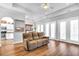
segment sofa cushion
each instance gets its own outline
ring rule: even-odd
[[[48,39],[50,38],[46,36],[45,36],[43,32],[39,32],[38,35],[40,39],[45,39],[43,38]]]
[[[23,39],[26,39],[27,37],[27,33],[23,33]]]
[[[43,32],[39,32],[38,35],[40,39],[43,38],[44,34]]]
[[[39,39],[38,41],[37,39],[37,47],[39,47],[43,45],[43,40]]]
[[[48,39],[43,39],[43,44],[47,44],[49,42]]]
[[[37,48],[37,41],[35,40],[30,41],[28,42],[29,50],[33,50],[33,49]]]
[[[45,34],[43,32],[39,32],[38,34],[39,36],[43,36]]]
[[[33,40],[32,32],[28,32],[30,33],[24,33],[23,35],[23,39],[27,39],[26,38],[29,40]]]
[[[37,44],[37,41],[35,40],[31,40],[33,41],[29,41],[29,44]]]
[[[38,34],[37,32],[33,32],[33,36],[34,40],[35,40],[39,39]]]

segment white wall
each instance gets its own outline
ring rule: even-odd
[[[33,24],[34,22],[32,20],[26,19],[25,20],[25,24]]]
[[[6,8],[5,8],[1,6],[0,7],[0,18],[5,17],[10,17],[14,19],[24,20],[25,16],[25,14],[21,12],[18,12],[18,11],[7,8],[7,5],[6,7]]]

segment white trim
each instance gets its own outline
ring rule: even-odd
[[[24,41],[18,41],[14,42],[14,44],[18,43],[22,43]]]
[[[53,39],[53,40],[56,40],[56,41],[62,41],[62,42],[66,42],[66,43],[72,43],[72,44],[76,44],[79,45],[79,42],[76,41],[71,41],[71,40],[62,40],[62,39],[60,40],[60,39]],[[52,39],[51,39],[52,40]]]

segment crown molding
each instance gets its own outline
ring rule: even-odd
[[[74,10],[75,10],[79,9],[79,4],[75,3],[73,4],[68,6],[58,10],[52,13],[45,15],[42,17],[38,18],[39,20],[35,22],[40,22],[44,20],[46,21],[46,19],[54,18],[60,15],[71,12]],[[76,9],[71,9],[75,7],[76,7]]]

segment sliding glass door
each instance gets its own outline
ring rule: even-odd
[[[49,36],[49,23],[45,24],[45,35],[48,36]]]
[[[78,20],[71,20],[70,23],[70,40],[77,41],[78,41],[78,29],[79,31],[78,26]]]
[[[60,39],[66,40],[66,23],[67,22],[64,21],[60,22]]]
[[[56,37],[56,22],[52,22],[51,25],[51,39],[55,39]]]

